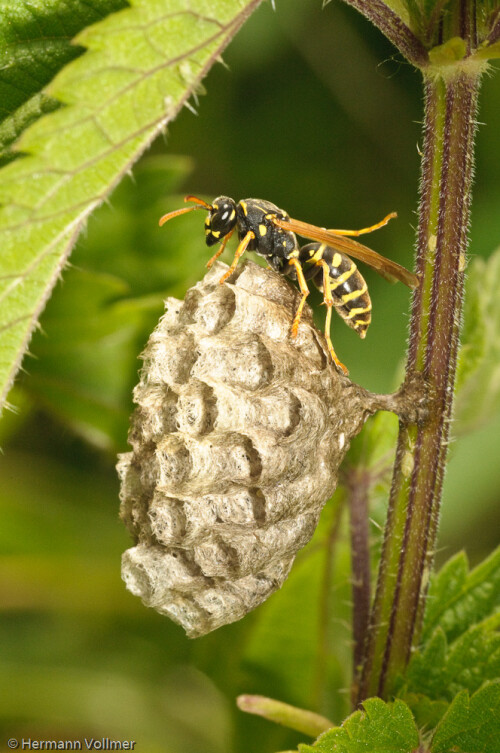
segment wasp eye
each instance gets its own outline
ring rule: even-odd
[[[212,242],[216,242],[216,240],[221,240],[232,231],[237,221],[234,203],[227,200],[223,201],[217,200],[213,204],[213,208],[209,216],[209,225],[210,231],[214,238]]]

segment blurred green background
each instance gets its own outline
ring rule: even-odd
[[[292,574],[280,593],[243,621],[191,642],[183,631],[127,593],[120,579],[120,555],[131,543],[118,517],[118,484],[114,469],[117,452],[127,450],[126,435],[140,352],[163,309],[164,296],[180,296],[202,276],[209,253],[203,242],[203,214],[197,212],[158,228],[158,216],[181,205],[183,194],[268,198],[293,216],[323,226],[362,228],[396,209],[400,217],[368,240],[381,253],[411,266],[416,218],[422,110],[420,78],[367,22],[341,3],[331,3],[322,10],[317,0],[289,3],[278,0],[276,12],[265,2],[248,22],[205,81],[208,94],[183,113],[89,223],[46,310],[10,399],[14,408],[0,423],[1,585],[1,660],[0,750],[9,736],[44,738],[104,737],[137,740],[136,750],[154,753],[262,753],[295,747],[302,737],[235,710],[235,696],[242,692],[261,693],[316,710],[338,722],[349,709],[349,555],[343,537],[336,546],[327,617],[323,588],[330,566],[327,553],[337,506],[328,505],[314,540],[298,557]],[[446,481],[439,554],[441,560],[464,546],[476,563],[498,540],[500,418],[493,416],[489,423],[454,443]],[[401,285],[391,286],[365,268],[374,306],[373,324],[364,343],[337,318],[332,332],[336,350],[356,381],[374,391],[387,392],[395,387],[405,348],[410,293]],[[500,110],[500,80],[490,75],[483,80],[471,233],[471,254],[488,256],[498,244],[500,142],[495,116]],[[383,521],[383,502],[372,514]],[[315,296],[319,325],[324,315]]]

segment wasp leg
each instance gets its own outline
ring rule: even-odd
[[[206,264],[206,268],[210,268],[218,257],[224,252],[226,246],[234,231],[234,227],[224,238],[218,250],[210,259]]]
[[[331,315],[334,304],[331,287],[330,269],[328,263],[323,259],[321,259],[316,262],[317,265],[322,267],[323,273],[323,300],[327,308],[327,312],[325,322],[325,330],[324,332],[329,352],[334,363],[344,374],[348,375],[348,369],[341,363],[336,354],[332,343],[330,334],[331,326]]]
[[[231,276],[235,269],[241,256],[242,256],[249,244],[255,237],[254,231],[248,231],[237,247],[233,261],[230,267],[221,278],[218,283],[222,284]]]
[[[300,263],[296,258],[292,258],[288,260],[289,265],[295,268],[299,285],[300,291],[302,294],[302,298],[300,302],[293,321],[291,329],[291,337],[295,338],[297,335],[304,305],[310,292]]]
[[[334,233],[338,235],[349,236],[359,236],[365,234],[370,233],[386,225],[393,218],[397,216],[397,212],[393,212],[388,214],[384,219],[377,223],[368,227],[357,230],[332,229],[328,229],[328,232]]]

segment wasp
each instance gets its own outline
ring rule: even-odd
[[[389,281],[399,280],[411,288],[418,287],[418,277],[401,266],[351,238],[369,233],[387,224],[397,213],[391,213],[378,223],[359,230],[327,229],[293,219],[285,211],[268,201],[250,198],[236,202],[227,196],[218,196],[211,204],[189,194],[184,200],[194,205],[169,212],[159,220],[160,227],[174,217],[199,209],[205,209],[208,213],[205,222],[205,239],[209,247],[219,243],[220,247],[207,264],[209,268],[222,253],[236,229],[239,240],[232,264],[219,281],[221,285],[231,276],[245,251],[253,251],[265,258],[271,268],[297,281],[302,295],[291,328],[291,336],[296,337],[305,303],[310,291],[306,281],[311,280],[322,293],[327,310],[324,333],[331,358],[337,367],[347,375],[348,371],[339,360],[334,350],[330,335],[332,308],[336,310],[343,320],[363,338],[371,321],[372,306],[366,283],[350,256],[363,261]],[[316,242],[300,247],[295,234]]]

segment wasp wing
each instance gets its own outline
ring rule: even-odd
[[[350,238],[335,233],[327,229],[318,227],[292,218],[285,220],[274,218],[273,222],[282,229],[294,232],[303,237],[324,243],[331,247],[357,259],[372,267],[383,277],[392,282],[399,280],[410,288],[416,288],[419,284],[418,277],[399,264],[381,255],[364,245]]]

